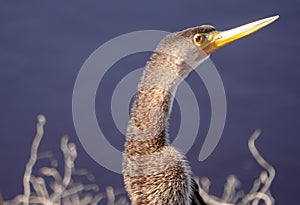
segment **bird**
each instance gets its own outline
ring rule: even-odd
[[[137,86],[137,92],[131,108],[123,154],[123,159],[122,170],[125,187],[131,201],[132,205],[158,205],[162,204],[166,205],[205,205],[203,198],[199,194],[199,187],[193,179],[193,174],[186,157],[182,154],[174,147],[170,145],[168,137],[168,121],[176,89],[189,73],[204,61],[214,52],[220,48],[243,37],[250,35],[275,21],[280,16],[276,15],[224,31],[217,31],[212,25],[203,25],[185,29],[168,35],[162,39],[153,53],[146,65],[139,83]]]

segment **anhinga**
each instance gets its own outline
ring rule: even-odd
[[[133,205],[167,204],[172,205],[205,204],[197,192],[197,185],[192,179],[191,170],[184,156],[178,152],[175,148],[169,145],[168,138],[168,120],[171,109],[173,98],[177,87],[184,78],[205,59],[212,53],[224,46],[236,40],[251,34],[275,21],[280,16],[274,16],[250,23],[236,28],[221,32],[216,30],[213,26],[205,25],[191,28],[170,34],[163,39],[159,44],[148,62],[138,87],[138,91],[131,112],[131,118],[129,122],[123,156],[123,172],[125,185]]]

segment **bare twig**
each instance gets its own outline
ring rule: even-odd
[[[107,205],[129,205],[128,199],[124,196],[125,190],[116,190],[111,187],[107,187],[105,193],[98,193],[99,187],[94,184],[84,184],[81,182],[76,182],[76,176],[84,176],[90,181],[94,181],[94,177],[87,169],[77,169],[75,166],[75,161],[77,157],[77,150],[75,144],[69,141],[67,136],[63,136],[61,140],[61,148],[64,158],[64,172],[61,174],[57,168],[58,162],[52,153],[46,152],[38,154],[38,148],[44,133],[44,127],[46,120],[43,115],[38,115],[37,132],[32,144],[29,161],[27,162],[23,179],[24,193],[16,196],[13,200],[3,202],[4,205],[11,205],[20,204],[24,205],[35,204],[62,205],[70,205],[74,204],[85,205],[87,204],[96,205],[107,200]],[[261,155],[255,146],[255,140],[260,136],[261,130],[256,130],[251,136],[248,143],[249,149],[256,161],[265,169],[261,172],[259,177],[255,180],[252,187],[246,195],[243,190],[239,190],[240,182],[235,175],[229,175],[224,186],[224,191],[222,197],[217,197],[209,193],[211,181],[206,177],[194,179],[199,185],[199,193],[208,205],[258,205],[260,201],[267,205],[273,205],[275,201],[271,194],[270,189],[271,184],[275,176],[275,170]],[[39,171],[41,176],[37,177],[31,172],[37,160],[45,158],[50,160],[50,167],[41,167]],[[0,205],[2,205],[2,199],[0,194]],[[48,182],[52,180],[48,185],[46,181]]]
[[[23,194],[24,199],[23,201],[24,205],[28,205],[29,204],[30,188],[30,179],[32,171],[32,169],[36,162],[37,158],[37,152],[39,145],[44,133],[44,127],[46,120],[44,116],[43,115],[39,115],[37,118],[38,120],[37,127],[37,131],[36,135],[32,144],[30,158],[26,165],[26,168],[23,180],[24,196]]]
[[[45,152],[41,154],[38,154],[38,148],[44,133],[44,127],[46,120],[43,115],[38,115],[37,132],[32,144],[30,155],[30,158],[26,166],[23,183],[24,187],[24,192],[22,195],[18,195],[12,200],[3,202],[4,205],[14,205],[18,204],[27,205],[31,204],[64,205],[69,205],[77,204],[75,205],[97,204],[106,199],[108,200],[108,204],[115,205],[128,204],[126,199],[123,197],[118,197],[125,192],[114,191],[111,187],[107,189],[105,193],[96,193],[99,191],[99,187],[94,184],[84,184],[81,182],[74,182],[75,175],[85,176],[89,181],[93,181],[94,177],[90,172],[85,169],[75,169],[75,161],[77,157],[77,152],[75,144],[69,141],[67,136],[63,136],[61,140],[61,147],[64,157],[64,173],[62,174],[57,170],[58,163],[53,154],[49,152]],[[38,177],[33,174],[32,170],[37,160],[45,159],[45,158],[50,160],[50,167],[41,167],[39,171],[42,176]],[[53,180],[49,185],[46,185],[45,178],[49,177]],[[0,205],[2,203],[0,195]]]
[[[255,159],[266,171],[262,171],[259,177],[255,180],[251,189],[248,194],[244,194],[244,191],[238,189],[240,183],[238,179],[233,175],[229,176],[226,183],[224,187],[224,192],[221,198],[209,194],[210,179],[204,178],[195,181],[199,183],[199,191],[200,195],[201,195],[206,203],[210,205],[231,205],[235,204],[242,205],[257,205],[261,199],[266,205],[271,205],[275,204],[275,201],[271,194],[270,190],[270,186],[275,176],[275,170],[260,154],[257,149],[255,145],[255,140],[261,135],[261,130],[256,129],[249,139],[248,143],[249,149],[251,153]]]

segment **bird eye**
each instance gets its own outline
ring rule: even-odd
[[[195,34],[193,40],[196,45],[199,45],[204,42],[205,38],[205,36],[201,34]]]

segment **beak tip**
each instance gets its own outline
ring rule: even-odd
[[[279,15],[275,15],[275,16],[270,17],[271,21],[273,22],[277,20],[280,16]]]

